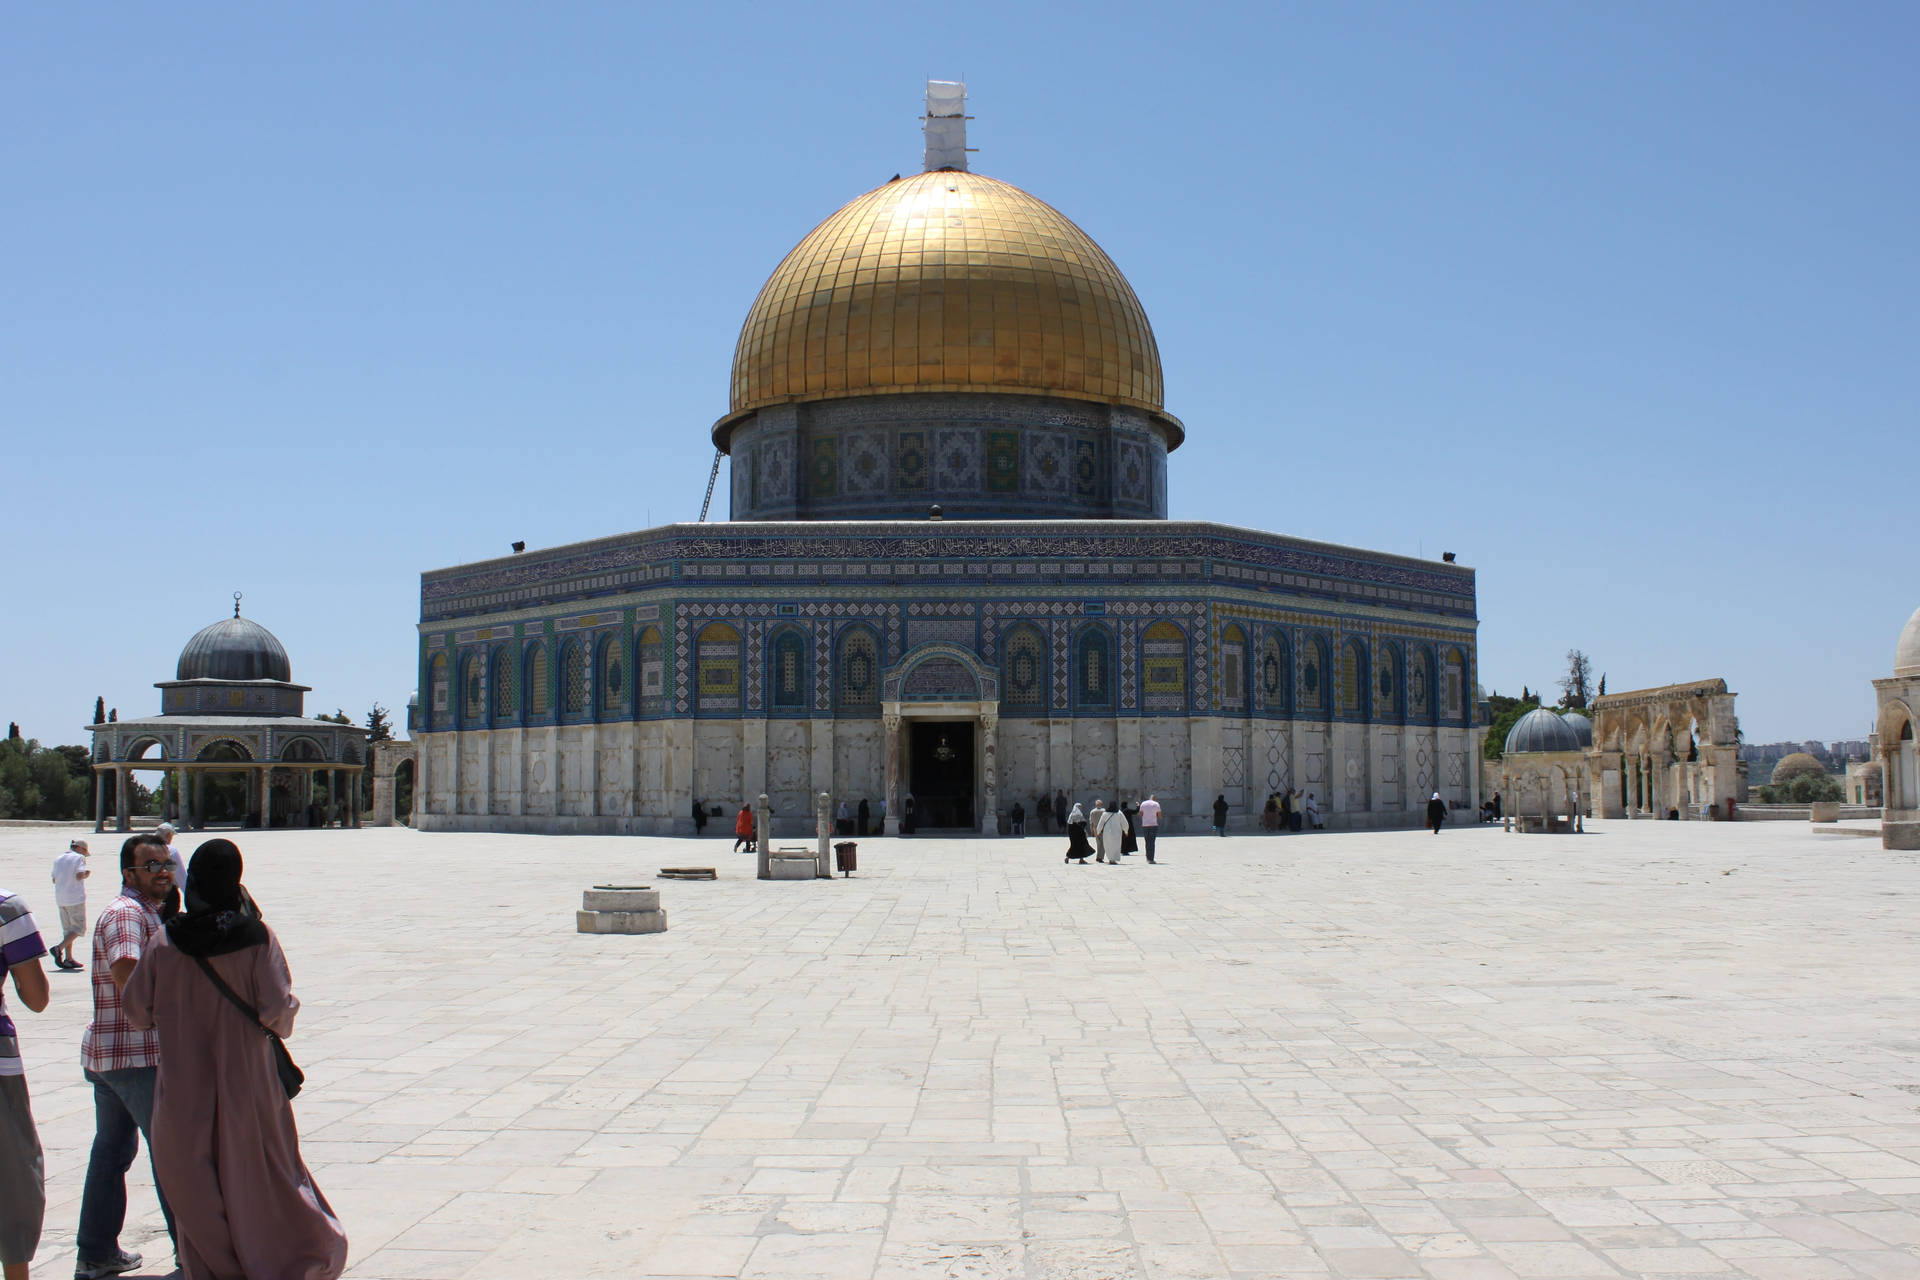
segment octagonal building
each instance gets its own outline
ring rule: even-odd
[[[1418,826],[1434,789],[1457,805],[1478,805],[1475,575],[1467,568],[1207,522],[1167,520],[1168,464],[1186,429],[1165,407],[1160,356],[1146,312],[1120,269],[1078,225],[1031,193],[968,170],[953,89],[930,89],[928,170],[869,190],[818,224],[775,268],[747,313],[734,354],[729,410],[711,427],[714,445],[730,459],[728,522],[674,524],[422,574],[415,819],[423,829],[693,834],[696,802],[725,830],[742,802],[767,793],[780,836],[812,833],[812,796],[860,802],[896,832],[910,796],[917,830],[999,831],[1016,801],[1032,816],[1039,798],[1161,800],[1167,830],[1206,830],[1216,796],[1246,825],[1274,791],[1314,792],[1330,827]]]

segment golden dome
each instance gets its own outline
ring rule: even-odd
[[[755,409],[787,402],[915,392],[991,392],[1053,395],[1139,407],[1164,419],[1161,363],[1149,321],[1127,280],[1092,239],[1053,207],[1012,185],[976,173],[942,170],[894,180],[853,200],[817,226],[785,257],[762,288],[743,324],[732,369],[731,412],[714,429],[723,448],[733,422]]]

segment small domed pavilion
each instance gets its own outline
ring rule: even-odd
[[[1872,750],[1882,766],[1884,804],[1882,826],[1883,848],[1909,850],[1920,849],[1920,754],[1917,749],[1916,709],[1920,709],[1920,609],[1916,609],[1905,625],[1896,645],[1892,676],[1874,681],[1878,711]]]
[[[1592,741],[1591,723],[1576,713],[1560,714],[1546,708],[1537,708],[1523,716],[1509,732],[1498,767],[1498,783],[1510,830],[1526,833],[1572,833],[1591,802],[1586,753]]]
[[[117,831],[129,830],[130,774],[156,770],[172,781],[165,816],[183,827],[202,830],[210,821],[248,827],[359,825],[356,781],[365,764],[365,728],[304,716],[305,686],[292,683],[290,659],[278,638],[260,624],[241,616],[237,592],[233,615],[199,630],[179,653],[174,680],[155,683],[162,693],[160,715],[91,725],[95,775],[113,774]],[[96,831],[105,831],[107,786],[96,787]]]

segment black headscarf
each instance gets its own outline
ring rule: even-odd
[[[260,911],[240,881],[243,865],[239,848],[227,839],[212,839],[198,846],[189,865],[189,889],[185,899],[186,910],[168,920],[165,926],[172,946],[186,955],[199,957],[219,955],[266,943],[268,936]]]

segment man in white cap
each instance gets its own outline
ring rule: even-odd
[[[165,841],[169,858],[173,866],[174,887],[179,890],[181,897],[181,905],[184,906],[187,877],[186,865],[182,855],[174,843],[176,832],[171,823],[163,822],[156,829],[156,833]]]
[[[86,890],[83,882],[90,875],[86,860],[91,855],[85,839],[74,839],[66,852],[57,857],[52,869],[55,904],[64,938],[49,951],[55,966],[61,970],[76,971],[84,969],[84,965],[74,960],[71,949],[74,942],[86,933]]]

